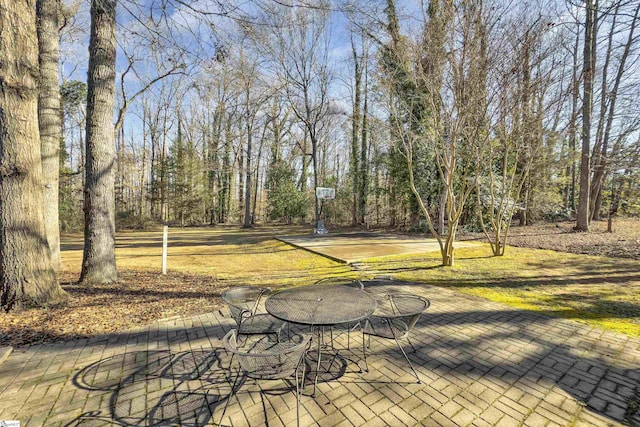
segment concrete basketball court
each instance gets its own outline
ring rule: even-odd
[[[293,246],[304,249],[343,263],[349,264],[371,258],[408,254],[415,254],[438,251],[440,248],[437,239],[388,233],[364,232],[355,232],[353,233],[339,233],[323,235],[316,235],[312,234],[280,237],[277,239]],[[474,246],[478,243],[470,242],[455,242],[455,248]]]

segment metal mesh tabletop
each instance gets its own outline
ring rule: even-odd
[[[414,295],[402,294],[386,294],[382,295],[376,295],[377,306],[373,315],[376,316],[388,318],[402,317],[415,315],[423,312],[429,307],[430,303],[425,299]]]
[[[376,301],[372,296],[362,290],[346,286],[333,285],[331,286],[308,286],[289,289],[278,292],[269,297],[265,304],[266,310],[275,317],[290,322],[309,325],[334,325],[338,324],[356,322],[369,316],[376,308]]]

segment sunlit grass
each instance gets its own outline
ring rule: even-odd
[[[541,312],[558,317],[572,319],[598,327],[640,337],[640,269],[637,261],[524,248],[508,247],[504,257],[492,257],[488,245],[470,248],[461,248],[456,251],[457,261],[453,267],[441,267],[439,253],[431,253],[420,256],[399,256],[366,260],[366,264],[373,270],[389,274],[400,279],[451,288],[463,293],[478,296],[514,307]]]
[[[227,285],[251,284],[275,287],[309,284],[323,277],[344,275],[365,278],[375,274],[390,274],[399,279],[452,288],[460,292],[481,297],[518,308],[537,311],[640,337],[640,271],[637,261],[524,248],[508,247],[504,257],[492,257],[488,244],[457,249],[455,267],[441,267],[439,252],[372,259],[363,262],[369,269],[358,273],[347,266],[277,241],[276,236],[306,233],[310,231],[300,227],[268,227],[245,230],[233,227],[170,229],[168,268],[172,271],[213,277],[212,283]],[[160,272],[162,231],[152,232],[126,232],[118,234],[116,255],[119,270],[140,270]],[[68,235],[63,238],[62,258],[65,270],[79,273],[82,256],[82,239],[80,235]]]
[[[266,286],[283,286],[310,283],[327,276],[354,274],[349,267],[278,241],[273,237],[287,233],[303,233],[309,231],[298,227],[281,228],[273,227],[244,230],[234,227],[218,227],[216,228],[200,228],[170,229],[167,260],[168,270],[212,277],[219,281],[248,284],[258,284]],[[162,258],[162,230],[152,232],[123,232],[117,234],[116,255],[118,268],[125,270],[141,270],[161,272]],[[63,239],[62,252],[63,270],[80,273],[82,258],[82,235],[64,235]]]

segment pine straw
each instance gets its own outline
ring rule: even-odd
[[[512,246],[541,249],[546,249],[577,254],[584,254],[620,258],[635,259],[640,260],[640,221],[636,219],[624,219],[615,219],[613,226],[613,233],[607,233],[607,221],[595,221],[591,223],[591,231],[587,233],[578,233],[573,231],[576,222],[542,223],[524,227],[515,226],[510,229],[508,244]],[[459,236],[460,240],[471,239],[484,241],[484,235],[474,233]]]
[[[525,227],[518,227],[508,243],[514,246],[556,250],[570,253],[596,255],[617,258],[627,258],[640,260],[640,222],[636,219],[623,219],[614,221],[613,228],[613,233],[606,232],[607,225],[606,221],[591,222],[591,233],[577,233],[572,230],[576,222],[565,222],[553,224],[544,224],[536,226],[530,230]]]
[[[0,346],[10,345],[15,347],[46,342],[55,342],[104,334],[127,329],[139,325],[144,325],[160,319],[203,313],[219,308],[221,304],[220,295],[229,285],[222,285],[213,277],[172,272],[165,276],[155,273],[140,271],[121,271],[118,283],[86,287],[77,285],[77,274],[66,272],[61,273],[61,285],[70,297],[67,303],[45,308],[36,308],[0,315]]]

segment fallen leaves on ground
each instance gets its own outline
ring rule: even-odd
[[[45,308],[34,308],[15,312],[0,314],[0,346],[9,345],[16,347],[37,343],[65,341],[70,339],[88,337],[125,330],[140,325],[145,325],[161,319],[207,312],[221,307],[220,294],[229,286],[220,284],[214,277],[174,273],[164,275],[142,271],[120,271],[118,282],[106,285],[82,286],[77,283],[78,275],[67,272],[61,273],[61,285],[70,297],[66,303]]]
[[[636,219],[618,219],[613,222],[613,233],[607,233],[607,221],[592,221],[591,226],[591,231],[587,233],[574,232],[575,222],[543,223],[526,226],[513,226],[510,230],[507,243],[512,246],[540,249],[546,249],[578,254],[585,254],[618,258],[640,259],[640,221]],[[461,239],[468,238],[483,240],[484,236],[475,233],[460,237]]]

